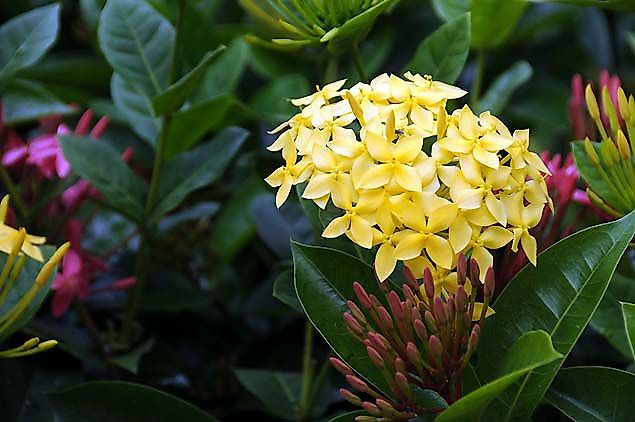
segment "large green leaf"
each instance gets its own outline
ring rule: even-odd
[[[67,389],[49,394],[49,399],[58,417],[65,421],[120,422],[133,422],[147,420],[151,420],[155,422],[172,422],[178,420],[193,422],[213,422],[215,418],[190,404],[176,397],[153,388],[137,384],[117,381],[97,381],[77,385]]]
[[[296,292],[304,310],[309,319],[339,357],[343,360],[361,376],[385,393],[390,391],[381,374],[369,358],[364,346],[350,335],[341,315],[347,310],[346,300],[357,300],[352,285],[356,281],[361,283],[369,294],[374,294],[381,302],[384,297],[378,286],[372,269],[357,258],[333,249],[304,245],[292,241],[291,246],[293,257]],[[426,400],[418,403],[425,407],[446,407],[447,403],[436,393],[430,390],[424,390],[420,396]]]
[[[153,210],[153,217],[157,218],[177,207],[192,191],[206,186],[217,180],[228,166],[249,134],[244,128],[230,127],[217,134],[212,140],[192,150],[181,154],[166,162],[159,184],[158,193],[158,198]]]
[[[107,60],[121,77],[143,93],[151,97],[162,92],[168,84],[168,74],[173,52],[175,32],[169,21],[144,1],[132,0],[108,0],[100,18],[98,33],[100,46]]]
[[[621,11],[635,11],[635,3],[631,0],[528,0],[535,3],[562,3],[575,5],[580,6],[593,7],[597,7]]]
[[[471,0],[472,35],[471,40],[472,46],[479,49],[496,47],[503,43],[513,30],[528,4],[525,0]]]
[[[625,213],[630,211],[627,206],[616,192],[615,186],[613,186],[611,181],[603,177],[597,166],[590,160],[585,150],[583,140],[571,143],[572,152],[576,165],[581,176],[588,185],[592,191],[602,198],[607,203],[612,207],[617,210]],[[600,155],[600,143],[592,142],[591,145],[597,154]]]
[[[179,152],[186,151],[198,142],[207,132],[220,129],[227,126],[226,119],[228,112],[236,100],[230,95],[222,95],[199,103],[194,104],[175,113],[172,117],[168,132],[168,143],[166,149],[166,157],[168,158]]]
[[[602,335],[618,350],[625,356],[630,358],[633,356],[630,347],[630,343],[627,339],[623,317],[621,301],[631,302],[635,302],[635,280],[616,272],[603,298],[590,323],[593,328]]]
[[[508,69],[498,76],[492,83],[478,104],[477,111],[490,111],[494,114],[498,114],[502,112],[512,96],[515,90],[525,83],[531,78],[533,71],[531,65],[527,62],[522,60],[515,63]]]
[[[283,420],[296,420],[298,407],[300,400],[300,395],[302,380],[302,375],[297,373],[289,373],[277,371],[250,369],[235,369],[234,371],[238,379],[243,386],[260,400],[271,414]]]
[[[2,117],[3,123],[10,126],[16,124],[36,120],[42,117],[58,114],[68,114],[75,110],[63,103],[41,84],[31,81],[12,78],[9,82],[5,92],[2,97]]]
[[[480,416],[489,404],[507,388],[518,379],[532,370],[549,363],[563,356],[555,351],[549,335],[543,331],[530,331],[518,339],[499,364],[497,377],[488,383],[469,393],[454,403],[435,420],[441,422],[478,420]]]
[[[36,277],[43,265],[43,263],[27,258],[23,268],[10,291],[9,291],[5,300],[0,306],[0,316],[4,315],[17,304],[20,299],[30,290],[34,283]],[[48,292],[55,277],[55,271],[50,278],[39,290],[34,298],[22,313],[13,323],[0,333],[0,342],[21,328],[32,318],[40,307]],[[41,248],[45,261],[53,254],[54,250],[53,246],[43,246]],[[0,268],[2,268],[7,260],[7,254],[0,254]]]
[[[629,303],[621,303],[622,312],[625,331],[630,353],[630,357],[635,361],[635,304]]]
[[[240,38],[238,38],[231,42],[221,56],[208,67],[202,79],[199,90],[194,96],[196,101],[204,101],[225,94],[229,94],[234,92],[246,68],[249,61],[251,48],[247,42]]]
[[[103,194],[109,204],[123,214],[135,221],[141,221],[144,211],[144,206],[147,189],[146,183],[135,174],[123,161],[118,153],[104,141],[98,141],[92,138],[68,135],[60,137],[60,139],[64,155],[78,175],[87,180]]]
[[[157,136],[161,125],[161,120],[152,116],[152,109],[150,99],[144,94],[136,90],[132,85],[128,83],[118,74],[114,73],[111,80],[111,94],[113,101],[116,106],[124,115],[133,131],[152,146],[154,146],[157,140]]]
[[[188,98],[198,86],[200,80],[209,66],[219,53],[225,49],[225,46],[219,46],[218,48],[207,53],[201,60],[198,65],[176,82],[168,87],[163,93],[157,95],[152,98],[152,107],[155,115],[160,115],[177,110]]]
[[[56,3],[31,10],[12,19],[0,26],[0,81],[14,74],[21,69],[31,66],[43,57],[56,40],[59,28],[60,5]]]
[[[494,304],[495,314],[486,321],[479,343],[477,372],[482,381],[489,381],[499,364],[499,356],[509,350],[519,337],[531,330],[543,330],[550,334],[555,348],[564,357],[541,368],[531,371],[503,393],[487,410],[485,414],[490,420],[527,420],[541,400],[560,367],[591,318],[606,290],[621,256],[635,233],[635,212],[619,220],[589,228],[572,235],[550,247],[538,257],[538,266],[527,266],[511,281]]]
[[[470,49],[470,19],[469,14],[463,14],[444,24],[419,44],[414,56],[404,69],[404,72],[409,70],[418,73],[431,75],[434,79],[449,83],[454,83],[462,71]]]
[[[614,421],[630,421],[635,413],[635,402],[632,398],[635,394],[635,374],[611,368],[601,367],[572,367],[563,369],[559,372],[552,384],[546,396],[547,400],[574,421],[584,422],[599,421],[605,422]]]
[[[294,284],[293,271],[289,269],[280,273],[274,282],[273,291],[273,296],[285,304],[298,312],[302,313],[302,308],[296,294]]]
[[[469,11],[470,9],[470,0],[432,0],[431,4],[437,16],[445,21],[451,20]]]

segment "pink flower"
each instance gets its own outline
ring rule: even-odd
[[[52,305],[52,316],[59,317],[67,311],[75,298],[81,299],[88,296],[90,279],[79,253],[75,250],[71,249],[67,253],[63,259],[60,271],[55,278],[52,288],[55,292],[53,296]]]
[[[42,135],[32,140],[29,146],[29,154],[27,159],[27,163],[34,165],[39,168],[41,172],[46,178],[51,179],[56,172],[58,178],[63,178],[67,177],[71,170],[70,165],[64,156],[60,145],[56,135],[65,135],[71,132],[69,128],[63,124],[59,125],[55,135],[51,134]]]
[[[5,146],[5,151],[2,157],[2,166],[9,167],[24,163],[28,155],[28,146],[22,138],[13,131],[9,131],[7,135],[7,140]]]

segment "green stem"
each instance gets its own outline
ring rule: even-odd
[[[356,67],[358,71],[361,81],[366,82],[368,82],[368,79],[367,74],[364,67],[359,48],[359,44],[355,44],[352,49],[353,57],[355,64]]]
[[[139,226],[140,238],[140,244],[136,259],[134,271],[136,282],[130,293],[127,304],[121,334],[122,343],[129,343],[133,323],[137,313],[139,302],[145,282],[146,271],[145,264],[149,240],[149,232],[151,228],[152,213],[157,199],[159,184],[168,137],[171,114],[163,114],[161,129],[158,137],[157,148],[154,159],[151,179],[144,212],[144,217]],[[180,54],[180,42],[184,18],[185,0],[179,0],[179,14],[177,22],[173,54],[169,72],[168,84],[172,83],[176,77],[178,58]]]
[[[477,54],[477,58],[475,74],[473,80],[470,102],[473,109],[476,109],[479,101],[482,88],[485,67],[486,55],[483,50],[478,50]]]
[[[0,178],[2,182],[10,196],[13,203],[14,203],[19,215],[26,218],[28,211],[26,206],[16,186],[11,179],[5,167],[0,164]]]
[[[323,83],[326,84],[333,81],[337,79],[338,75],[338,60],[336,56],[331,55],[328,59],[323,78]]]
[[[311,322],[307,319],[305,327],[304,347],[302,371],[302,381],[300,405],[300,413],[302,421],[307,419],[310,413],[310,396],[313,378],[312,354],[313,350],[313,327]]]

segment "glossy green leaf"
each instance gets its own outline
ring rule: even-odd
[[[78,175],[87,180],[103,194],[109,204],[124,215],[135,221],[139,221],[143,218],[145,198],[147,191],[147,184],[136,175],[113,148],[103,141],[98,141],[92,138],[66,135],[60,137],[62,147],[64,155]]]
[[[293,275],[293,271],[289,270],[285,270],[275,280],[273,288],[273,296],[291,308],[301,313],[303,312],[295,290]]]
[[[470,0],[432,0],[431,4],[434,10],[438,17],[445,21],[449,21],[462,15],[470,10]]]
[[[235,369],[234,371],[241,384],[250,392],[259,399],[271,414],[284,420],[297,420],[297,412],[300,399],[300,395],[302,380],[302,375],[297,373],[288,373],[276,371],[251,369]]]
[[[414,73],[427,74],[431,75],[433,79],[442,81],[450,84],[454,83],[460,74],[465,64],[470,48],[470,21],[469,14],[463,14],[444,24],[419,44],[414,56],[402,71],[410,70]]]
[[[497,47],[503,43],[513,30],[528,4],[525,0],[471,0],[472,37],[471,38],[472,47],[480,49]]]
[[[602,198],[605,202],[618,211],[626,213],[630,211],[628,207],[616,192],[616,189],[612,181],[605,178],[602,172],[598,170],[598,166],[593,163],[586,154],[583,141],[571,142],[572,153],[578,170],[582,178],[588,185],[592,191]],[[597,154],[600,154],[600,143],[592,142],[591,144]]]
[[[153,388],[138,384],[116,381],[97,381],[77,385],[61,391],[50,393],[48,397],[58,417],[65,421],[120,422],[130,422],[141,421],[150,419],[155,422],[173,422],[177,420],[192,422],[212,422],[216,419],[194,406],[174,396]]]
[[[264,193],[268,192],[268,188],[260,177],[256,177],[252,176],[247,178],[241,183],[237,187],[222,209],[215,222],[209,244],[209,246],[213,253],[223,261],[229,261],[247,244],[254,235],[256,231],[252,205],[256,197]]]
[[[502,112],[516,90],[531,78],[533,71],[531,65],[525,61],[518,61],[494,80],[478,104],[477,111],[484,111],[489,110],[494,114],[498,114]]]
[[[0,80],[7,78],[21,69],[30,67],[43,57],[56,40],[59,28],[60,5],[56,3],[34,9],[9,20],[0,27]]]
[[[500,421],[528,419],[541,400],[560,367],[591,318],[606,290],[621,256],[635,233],[635,212],[619,220],[585,229],[568,237],[549,248],[538,257],[538,267],[528,265],[507,285],[493,306],[496,312],[484,326],[479,343],[477,372],[481,380],[488,382],[498,366],[498,356],[510,349],[519,337],[531,330],[543,330],[550,334],[555,348],[564,357],[535,371],[531,371],[503,393],[486,411],[485,417]]]
[[[609,9],[613,10],[624,11],[635,11],[635,3],[631,0],[527,0],[536,3],[560,3],[569,4],[586,7],[596,7]]]
[[[622,302],[621,306],[625,331],[630,353],[631,359],[635,360],[635,304],[631,303],[626,303]]]
[[[4,315],[16,305],[19,301],[31,288],[34,284],[36,276],[44,264],[27,257],[25,265],[14,283],[5,300],[0,306],[0,316]],[[9,326],[0,333],[0,342],[24,326],[30,319],[34,317],[49,291],[55,276],[55,271],[43,286],[39,290],[35,297],[18,318]],[[46,261],[53,253],[55,249],[51,246],[46,245],[41,247],[42,253]],[[4,266],[7,258],[7,254],[0,254],[0,269]]]
[[[590,323],[594,330],[598,332],[606,338],[612,346],[618,350],[625,356],[631,358],[632,354],[629,341],[626,336],[621,301],[631,302],[635,302],[635,280],[616,272],[603,298]]]
[[[436,421],[441,422],[479,420],[480,416],[490,403],[511,385],[521,377],[534,369],[554,361],[562,356],[554,348],[549,335],[543,331],[530,331],[519,338],[515,344],[511,347],[497,367],[497,373],[493,380],[464,396],[439,415]]]
[[[152,116],[152,110],[150,100],[146,95],[136,90],[132,85],[128,83],[118,74],[114,73],[111,80],[111,94],[114,104],[125,117],[133,131],[152,146],[156,145],[157,137],[161,124],[160,119]]]
[[[194,91],[197,87],[206,70],[214,60],[225,48],[225,46],[219,46],[218,48],[207,53],[197,65],[191,71],[176,82],[168,87],[164,92],[153,97],[151,103],[155,115],[161,115],[173,112],[183,105],[183,104]]]
[[[251,49],[247,42],[239,38],[231,42],[221,56],[216,59],[207,69],[201,81],[200,89],[194,96],[195,100],[199,102],[211,99],[221,95],[233,93],[241,79],[247,67],[249,60]]]
[[[200,140],[208,132],[214,130],[219,130],[227,125],[226,120],[227,115],[235,100],[232,96],[227,95],[224,95],[202,102],[193,105],[177,112],[172,116],[168,132],[168,144],[166,148],[166,157],[168,158],[179,152],[187,151]]]
[[[2,97],[2,115],[3,123],[9,126],[39,119],[39,118],[58,114],[69,114],[75,110],[62,102],[41,84],[35,82],[13,78],[10,81]]]
[[[151,97],[162,92],[168,84],[168,74],[173,52],[175,32],[169,21],[144,1],[132,0],[108,0],[101,14],[98,31],[99,44],[107,60],[121,77],[141,92]]]
[[[562,369],[555,378],[546,396],[548,402],[556,407],[572,420],[582,422],[595,422],[624,421],[631,420],[635,411],[635,402],[633,398],[635,391],[635,374],[612,368],[602,367],[571,367]]]
[[[160,179],[158,191],[158,199],[152,211],[153,218],[158,218],[180,205],[189,193],[206,186],[216,181],[229,165],[249,134],[244,128],[230,127],[217,134],[212,140],[192,150],[181,154],[166,162]]]

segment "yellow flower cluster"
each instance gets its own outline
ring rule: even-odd
[[[362,248],[378,247],[374,265],[380,281],[388,278],[399,261],[403,261],[419,276],[429,266],[444,290],[452,290],[457,253],[469,253],[480,264],[482,281],[493,260],[490,250],[501,248],[510,242],[515,252],[520,244],[532,263],[536,263],[536,241],[528,231],[539,223],[546,203],[551,205],[544,179],[549,172],[537,154],[529,151],[529,130],[518,130],[511,133],[499,119],[487,112],[475,115],[467,105],[448,114],[446,101],[464,96],[466,92],[456,87],[416,74],[406,73],[404,79],[394,75],[381,74],[368,84],[359,83],[344,91],[345,80],[334,82],[303,98],[291,100],[301,111],[272,131],[280,134],[268,150],[281,151],[285,164],[266,178],[268,185],[279,187],[276,197],[277,207],[286,200],[293,185],[307,182],[302,197],[313,201],[324,210],[329,200],[344,213],[330,222],[323,232],[324,237],[333,238],[344,234]]]

